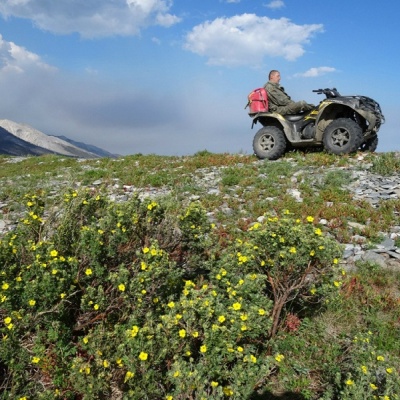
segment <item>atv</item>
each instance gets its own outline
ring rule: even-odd
[[[379,104],[371,98],[364,96],[343,96],[335,89],[318,89],[312,91],[318,94],[323,94],[327,97],[310,111],[304,113],[292,115],[283,115],[268,111],[268,103],[267,94],[263,88],[254,90],[248,97],[249,115],[253,119],[252,127],[259,122],[263,126],[256,134],[253,140],[253,149],[256,156],[260,159],[277,160],[289,149],[304,148],[320,148],[337,155],[352,153],[358,151],[375,151],[378,144],[378,132],[381,125],[385,120]]]

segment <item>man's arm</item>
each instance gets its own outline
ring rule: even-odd
[[[283,91],[278,87],[274,85],[272,85],[268,82],[264,87],[266,89],[268,96],[268,100],[272,103],[277,106],[285,106],[292,102],[291,101],[290,97]]]

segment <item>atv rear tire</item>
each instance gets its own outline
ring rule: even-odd
[[[356,122],[348,118],[340,118],[335,120],[328,125],[324,132],[323,139],[324,148],[330,153],[337,154],[345,154],[355,152],[361,145],[363,141],[362,129]]]
[[[373,152],[377,149],[378,143],[378,137],[377,135],[367,140],[363,143],[362,143],[360,147],[360,151],[365,152]]]
[[[259,159],[264,159],[275,160],[281,157],[285,153],[286,147],[286,139],[282,130],[277,127],[273,126],[267,126],[260,129],[256,134],[253,140],[253,148],[254,152]]]

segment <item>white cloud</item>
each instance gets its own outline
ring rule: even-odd
[[[280,0],[274,0],[267,4],[266,3],[266,7],[273,9],[277,9],[285,7],[284,1]]]
[[[302,56],[305,52],[304,45],[308,43],[313,34],[323,31],[323,26],[319,24],[305,25],[296,25],[286,18],[274,19],[256,16],[255,14],[243,14],[228,18],[218,18],[212,21],[208,21],[193,28],[186,38],[185,48],[192,52],[208,58],[209,64],[218,65],[260,65],[265,57],[282,57],[288,60],[292,61]]]
[[[168,27],[179,22],[180,18],[169,13],[172,4],[172,0],[83,0],[2,0],[0,4],[0,13],[5,17],[13,16],[32,20],[36,25],[42,29],[61,34],[68,34],[77,31],[81,36],[89,38],[117,35],[137,35],[142,28],[151,25],[157,25]]]
[[[33,70],[32,68],[50,71],[55,69],[55,68],[43,62],[39,56],[33,53],[26,50],[25,48],[18,46],[12,42],[8,42],[3,39],[0,33],[0,74],[11,72],[22,73]]]
[[[311,68],[305,72],[303,73],[296,74],[296,76],[309,77],[316,77],[327,74],[328,73],[334,72],[337,70],[336,69],[332,67],[323,66],[321,67],[315,67]]]

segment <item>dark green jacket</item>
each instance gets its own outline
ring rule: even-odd
[[[269,81],[264,86],[265,90],[267,91],[268,97],[269,109],[272,111],[276,111],[278,107],[286,106],[290,104],[294,103],[290,97],[278,83],[274,83]]]

